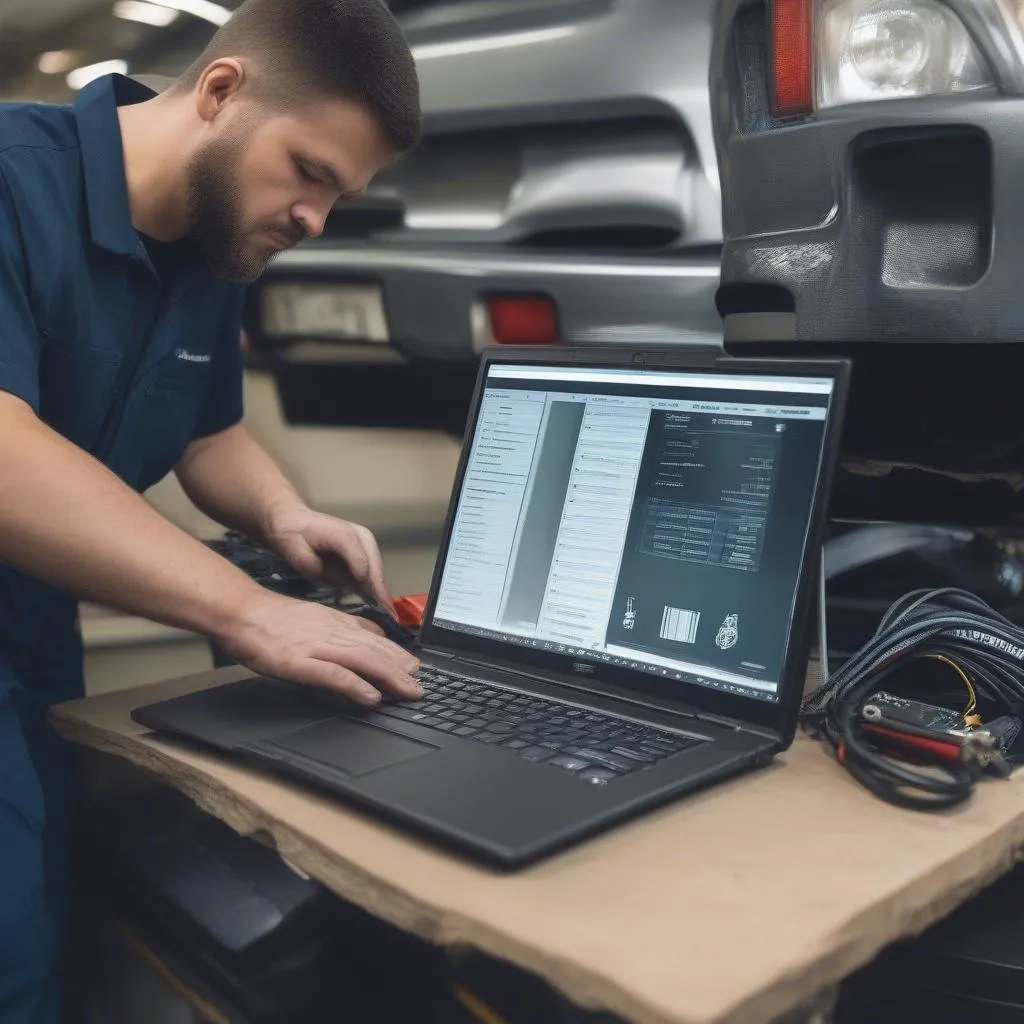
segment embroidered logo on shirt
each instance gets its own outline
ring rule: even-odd
[[[176,358],[184,361],[196,363],[210,363],[212,359],[211,354],[203,354],[193,353],[184,348],[180,348],[175,351]]]

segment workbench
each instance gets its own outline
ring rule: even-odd
[[[1024,774],[981,782],[968,804],[947,812],[923,815],[884,804],[854,782],[821,745],[803,736],[772,766],[683,799],[525,870],[507,875],[479,866],[337,800],[171,740],[155,738],[129,717],[135,707],[251,675],[233,668],[61,705],[52,712],[56,728],[78,744],[124,758],[177,788],[238,831],[271,842],[292,867],[392,924],[438,944],[466,944],[537,974],[580,1006],[608,1011],[638,1024],[767,1024],[829,988],[894,941],[927,927],[1011,868],[1024,841]]]

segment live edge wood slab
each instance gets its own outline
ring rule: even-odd
[[[801,738],[774,766],[678,802],[520,873],[505,875],[478,867],[327,797],[157,738],[132,722],[130,712],[137,706],[248,676],[244,670],[228,669],[60,705],[51,716],[60,733],[82,745],[124,758],[154,774],[242,833],[270,840],[291,866],[396,926],[439,944],[468,944],[538,974],[580,1005],[610,1011],[638,1024],[762,1024],[802,1003],[865,963],[892,940],[921,931],[1010,868],[1024,844],[1024,771],[1009,780],[984,781],[966,807],[929,815],[895,809],[862,790],[812,741]]]

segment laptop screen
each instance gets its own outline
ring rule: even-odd
[[[770,701],[777,698],[821,457],[833,380],[680,370],[608,369],[520,364],[493,364],[486,379],[439,582],[434,627],[617,666]]]

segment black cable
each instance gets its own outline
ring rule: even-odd
[[[911,768],[880,752],[862,733],[860,711],[865,699],[875,692],[882,679],[896,671],[895,667],[877,677],[869,677],[854,691],[852,698],[842,702],[837,709],[840,760],[850,772],[877,795],[893,803],[913,809],[940,809],[956,805],[969,797],[973,789],[973,776],[963,767],[934,766],[930,774]]]
[[[925,811],[957,805],[972,794],[976,774],[967,764],[934,764],[925,771],[889,756],[864,727],[863,706],[884,682],[923,658],[943,657],[966,675],[978,696],[998,705],[1002,714],[1016,715],[1024,702],[1024,630],[991,608],[978,596],[952,587],[910,592],[889,606],[872,638],[820,686],[805,697],[802,709],[803,721],[831,743],[839,759],[854,778],[878,796],[897,805]]]

